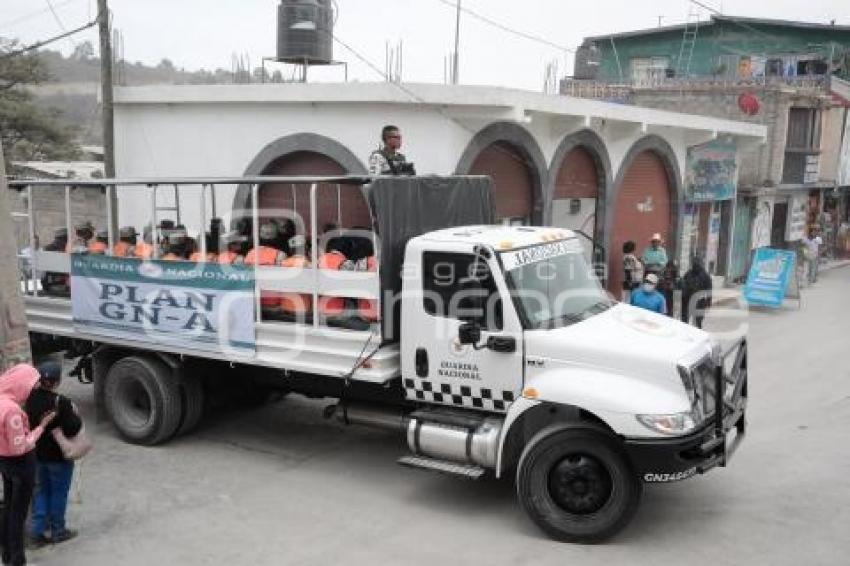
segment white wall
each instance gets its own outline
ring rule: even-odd
[[[369,154],[378,146],[381,127],[389,122],[400,127],[404,137],[403,151],[421,174],[451,174],[474,134],[493,122],[513,116],[535,138],[549,166],[557,148],[566,135],[585,127],[584,119],[556,113],[545,105],[557,106],[556,110],[578,106],[577,112],[600,112],[599,116],[589,116],[593,128],[607,144],[614,179],[632,144],[649,133],[663,137],[673,148],[683,173],[688,129],[695,118],[657,111],[561,97],[538,99],[540,95],[495,89],[493,97],[516,99],[516,109],[505,108],[503,99],[485,101],[476,106],[475,95],[489,95],[490,91],[470,90],[457,106],[406,100],[358,101],[335,100],[307,103],[310,85],[301,87],[306,89],[299,100],[235,98],[240,93],[259,95],[266,92],[254,89],[242,90],[214,87],[169,87],[164,90],[121,89],[116,108],[116,167],[118,177],[210,176],[241,176],[255,156],[268,144],[284,136],[299,133],[313,133],[332,138],[351,150],[365,166]],[[150,217],[150,198],[141,191],[121,190],[119,224],[133,224],[140,230]],[[182,207],[190,225],[199,218],[197,198]],[[228,202],[232,202],[232,190],[224,190],[218,199],[220,216]],[[534,102],[546,110],[525,112],[520,105]],[[619,116],[627,112],[630,122],[603,116],[607,114]],[[656,117],[665,124],[640,123]],[[340,90],[365,88],[339,84]],[[379,94],[384,91],[373,85],[368,88]],[[457,95],[457,87],[447,93]],[[669,125],[680,121],[682,127]]]

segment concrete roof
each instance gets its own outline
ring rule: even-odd
[[[120,106],[154,104],[230,104],[234,103],[277,104],[423,105],[443,109],[448,118],[477,117],[523,122],[537,114],[585,120],[589,126],[592,118],[633,124],[643,127],[668,127],[762,139],[766,134],[766,128],[761,125],[594,100],[547,94],[501,87],[430,84],[407,84],[350,82],[346,83],[305,83],[234,85],[175,85],[115,87],[115,104]]]

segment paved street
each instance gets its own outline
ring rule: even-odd
[[[632,526],[608,544],[593,547],[554,543],[546,539],[518,508],[510,480],[472,483],[400,467],[394,461],[405,452],[402,440],[387,434],[324,422],[319,411],[326,403],[294,397],[256,411],[213,416],[194,435],[158,448],[142,448],[122,443],[107,423],[93,424],[90,388],[68,381],[67,390],[85,411],[97,443],[96,451],[82,465],[81,480],[69,513],[71,525],[81,530],[81,537],[66,544],[29,553],[33,563],[51,565],[339,564],[547,564],[758,565],[842,565],[850,554],[850,367],[846,353],[850,328],[850,267],[824,273],[816,287],[805,290],[802,310],[793,302],[780,312],[757,312],[750,314],[750,433],[730,467],[680,484],[650,487]],[[716,318],[708,323],[718,329],[722,322]]]

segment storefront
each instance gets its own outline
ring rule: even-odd
[[[685,201],[683,221],[683,235],[679,258],[681,270],[688,269],[694,256],[702,256],[707,270],[714,275],[727,275],[729,266],[729,255],[733,221],[733,205],[736,194],[737,178],[737,147],[731,139],[718,139],[688,149],[685,178]],[[733,263],[740,263],[740,258],[733,258]]]

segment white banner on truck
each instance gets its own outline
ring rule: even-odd
[[[254,271],[244,266],[205,264],[177,261],[144,261],[103,256],[74,254],[71,263],[71,290],[72,310],[75,329],[83,333],[213,352],[242,357],[255,355],[254,307]]]

